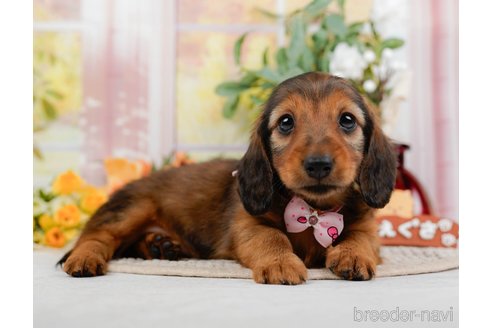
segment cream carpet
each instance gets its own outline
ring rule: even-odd
[[[215,278],[238,278],[251,279],[252,275],[250,270],[233,261],[225,260],[199,260],[193,259],[176,261],[158,260],[147,260],[126,258],[111,261],[109,267],[110,272],[171,276],[181,276]],[[377,267],[376,277],[383,277],[398,276],[437,272],[458,268],[459,264],[458,249],[422,247],[382,247],[381,254],[384,262]],[[340,279],[327,269],[309,269],[308,278],[312,280]]]
[[[309,280],[304,284],[296,286],[269,285],[257,284],[251,279],[203,278],[109,272],[107,275],[84,279],[72,278],[55,265],[66,250],[43,249],[33,251],[33,303],[34,327],[43,328],[69,327],[74,328],[132,328],[136,327],[207,328],[240,328],[263,327],[273,328],[332,327],[340,328],[365,327],[417,328],[426,327],[458,327],[459,317],[458,287],[459,273],[457,269],[433,273],[390,277],[379,277],[370,281],[358,282],[339,280]],[[397,311],[403,311],[451,311],[454,316],[446,321],[432,322],[424,318],[386,322],[367,320],[360,322],[355,317],[354,311]]]

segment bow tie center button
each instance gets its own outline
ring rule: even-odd
[[[313,215],[314,216],[310,216],[309,219],[309,224],[312,225],[316,225],[318,221],[318,218],[317,217]]]

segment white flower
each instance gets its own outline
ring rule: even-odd
[[[371,63],[375,61],[376,57],[375,52],[369,49],[365,51],[363,55],[364,60],[368,63]]]
[[[372,68],[373,71],[376,76],[381,80],[386,79],[388,74],[388,70],[387,66],[382,63],[378,66],[374,65]]]
[[[35,195],[33,201],[33,216],[38,216],[43,214],[47,212],[49,207],[47,203],[39,197],[40,196]]]
[[[52,213],[56,212],[59,209],[64,206],[71,204],[76,204],[77,202],[74,196],[68,195],[59,195],[51,201],[48,205],[48,206],[51,210]]]
[[[335,75],[346,78],[351,79],[361,79],[363,74],[364,69],[367,67],[367,64],[363,57],[355,46],[350,46],[346,43],[339,43],[336,47],[332,55],[330,66],[330,71]]]
[[[403,62],[398,60],[392,60],[390,64],[391,69],[396,72],[402,71],[406,69],[407,68],[406,63]]]
[[[395,57],[393,51],[389,49],[384,49],[382,54],[382,58],[379,66],[374,65],[373,70],[374,74],[381,79],[386,79],[390,80],[397,74],[402,71],[406,70],[406,64]]]
[[[371,93],[375,91],[377,86],[375,82],[372,80],[365,80],[363,84],[363,88],[366,92]]]
[[[386,48],[382,51],[382,55],[381,55],[383,60],[387,60],[390,61],[394,56],[394,51],[392,49]]]
[[[376,30],[381,34],[383,38],[394,37],[402,37],[405,35],[407,18],[407,13],[409,12],[408,1],[404,0],[374,0],[372,8],[371,19],[374,22]]]

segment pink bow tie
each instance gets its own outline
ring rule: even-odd
[[[341,233],[344,225],[343,220],[343,216],[335,211],[331,212],[327,211],[323,212],[312,209],[305,201],[295,195],[287,206],[284,212],[284,218],[287,231],[293,233],[298,233],[304,231],[310,226],[314,229],[313,233],[317,241],[325,248],[332,244]]]

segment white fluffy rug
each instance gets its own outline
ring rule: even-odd
[[[110,261],[109,272],[129,273],[151,275],[182,276],[216,278],[245,278],[250,279],[252,275],[251,270],[243,267],[234,261],[224,260],[199,260],[193,259],[176,261],[158,260],[147,260],[126,258]],[[385,277],[437,272],[458,268],[459,264],[458,249],[419,247],[387,247],[381,248],[381,255],[383,259],[383,263],[377,267],[376,277]],[[310,269],[308,273],[309,279],[319,280],[326,279],[340,279],[327,269]]]

